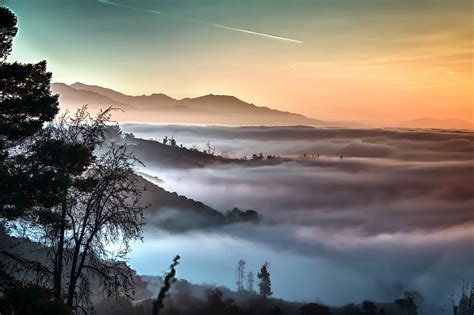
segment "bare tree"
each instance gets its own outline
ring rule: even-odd
[[[216,149],[214,145],[211,145],[211,142],[208,140],[206,144],[206,148],[205,152],[211,155],[214,155]]]
[[[44,214],[33,222],[24,220],[21,224],[28,232],[28,238],[45,245],[49,250],[47,256],[51,261],[43,266],[52,274],[51,282],[56,299],[66,302],[69,307],[77,312],[90,308],[89,300],[91,280],[100,287],[105,297],[122,295],[128,296],[133,287],[132,272],[123,260],[130,249],[129,242],[140,238],[143,222],[143,208],[139,203],[141,194],[134,171],[134,165],[139,162],[125,147],[107,141],[104,135],[105,128],[110,128],[110,109],[101,112],[95,117],[91,117],[84,106],[72,118],[66,113],[46,129],[52,137],[72,146],[78,144],[83,147],[89,148],[90,160],[87,167],[79,170],[78,175],[69,178],[70,184],[64,192],[64,199],[61,205],[42,210]]]

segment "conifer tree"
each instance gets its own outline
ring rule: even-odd
[[[268,270],[269,264],[270,263],[266,262],[265,263],[261,268],[260,272],[256,276],[260,279],[259,286],[260,295],[266,298],[274,293],[271,290],[271,285],[270,274]]]

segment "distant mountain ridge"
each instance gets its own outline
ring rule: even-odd
[[[455,118],[451,118],[439,119],[427,117],[422,118],[414,119],[397,124],[396,127],[411,128],[424,128],[447,129],[465,129],[470,130],[474,129],[474,124],[466,120],[459,119]]]
[[[60,95],[61,108],[73,109],[88,104],[92,111],[111,106],[121,108],[125,113],[115,113],[115,119],[121,122],[138,122],[159,123],[237,125],[307,125],[320,126],[335,125],[298,114],[276,110],[266,107],[261,107],[241,100],[233,96],[211,94],[194,98],[185,98],[178,100],[161,93],[138,96],[131,96],[103,87],[78,83],[69,85],[62,83],[53,83],[52,91]]]
[[[355,121],[324,121],[310,118],[300,114],[282,111],[245,102],[234,96],[228,95],[216,95],[212,94],[191,98],[176,99],[162,93],[155,93],[148,95],[131,96],[111,89],[95,85],[89,85],[77,82],[73,84],[52,83],[52,91],[60,95],[61,108],[73,110],[87,104],[92,112],[109,107],[119,108],[123,110],[114,112],[113,118],[119,122],[178,124],[203,125],[258,126],[264,125],[269,126],[278,126],[301,125],[325,127],[374,128],[386,127],[395,128],[451,129],[457,129],[474,130],[474,124],[468,120],[453,118],[440,119],[425,117],[402,122],[386,124],[363,123]]]

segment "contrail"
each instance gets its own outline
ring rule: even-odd
[[[111,5],[128,9],[137,10],[141,10],[152,13],[167,16],[184,20],[209,26],[217,28],[244,33],[271,39],[285,41],[300,44],[304,44],[304,42],[299,40],[284,37],[268,34],[258,32],[250,30],[242,29],[209,22],[200,20],[183,18],[175,15],[169,14],[165,12],[148,9],[141,8],[124,5],[107,0],[96,0],[100,3]]]
[[[299,40],[282,37],[258,32],[242,29],[230,27],[218,24],[209,23],[209,25],[219,28],[235,31],[241,32],[245,33],[264,37],[272,39],[287,41],[300,44],[303,44],[304,42]]]

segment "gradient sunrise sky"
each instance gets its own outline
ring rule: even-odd
[[[79,82],[104,86],[129,94],[148,94],[161,92],[177,98],[190,97],[206,94],[230,94],[259,105],[300,113],[319,119],[394,122],[423,117],[445,118],[452,117],[473,121],[473,7],[471,1],[457,0],[164,0],[114,0],[115,5],[89,0],[1,0],[17,14],[20,28],[10,60],[32,62],[47,59],[55,81],[68,83]]]

